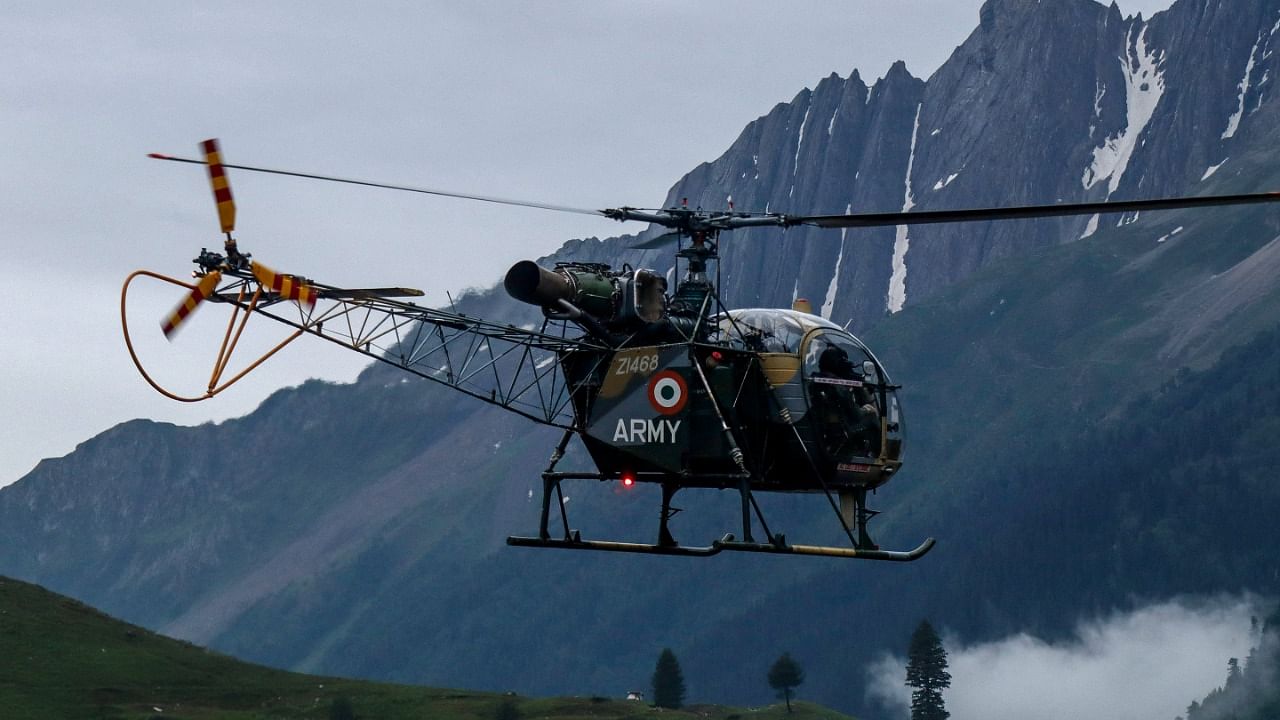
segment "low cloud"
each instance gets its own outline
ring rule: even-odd
[[[1250,617],[1258,614],[1253,600],[1237,598],[1212,602],[1168,602],[1078,625],[1070,640],[1051,643],[1024,634],[964,647],[944,638],[953,683],[943,696],[953,720],[1075,720],[1085,717],[1101,720],[1171,720],[1185,713],[1186,706],[1224,683],[1229,657],[1245,659],[1253,642]],[[911,688],[904,687],[905,658],[885,656],[872,667],[868,695],[907,718],[909,714]]]

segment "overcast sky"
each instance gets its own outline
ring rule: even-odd
[[[847,0],[840,2],[636,0],[629,2],[223,2],[215,5],[164,2],[56,3],[9,0],[0,7],[0,212],[6,236],[0,284],[7,301],[0,399],[5,412],[0,447],[0,486],[123,420],[145,417],[188,424],[246,414],[274,389],[314,377],[350,381],[363,365],[360,356],[317,342],[301,342],[226,394],[195,406],[173,403],[149,389],[133,369],[120,338],[119,286],[138,267],[186,277],[196,252],[221,243],[206,178],[200,168],[145,159],[147,151],[194,156],[200,139],[221,137],[226,161],[589,207],[657,205],[680,175],[726,150],[745,124],[834,71],[845,78],[856,68],[870,83],[899,58],[918,77],[928,77],[977,24],[978,0]],[[431,304],[464,287],[491,285],[514,260],[543,256],[569,238],[614,235],[625,229],[612,221],[231,172],[241,245],[268,265],[337,285],[407,285],[424,289]],[[145,360],[171,382],[197,394],[212,365],[210,334],[193,325],[171,346],[159,339],[158,320],[178,299],[172,290],[139,286],[129,306]],[[1170,0],[1123,0],[1125,14],[1163,10]]]

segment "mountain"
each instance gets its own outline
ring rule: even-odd
[[[1148,22],[1090,2],[990,1],[982,7],[979,27],[926,83],[912,77],[900,62],[869,89],[856,71],[845,81],[834,74],[749,125],[723,156],[688,173],[667,196],[668,206],[686,197],[690,206],[721,207],[729,195],[738,207],[818,213],[918,210],[1169,196],[1196,189],[1210,167],[1235,172],[1227,161],[1268,129],[1255,119],[1271,86],[1274,4],[1236,2],[1180,3]],[[723,265],[731,301],[738,305],[786,306],[796,294],[808,298],[830,318],[863,327],[903,300],[926,299],[991,262],[1080,237],[1092,225],[1089,218],[870,230],[839,237],[820,229],[754,230],[734,236]],[[773,273],[775,267],[797,268],[797,272]]]
[[[874,498],[876,537],[891,548],[938,536],[938,549],[910,567],[770,557],[654,558],[508,549],[501,539],[536,527],[538,478],[557,435],[380,366],[369,367],[352,386],[313,382],[277,393],[246,418],[189,429],[139,420],[111,429],[0,491],[0,572],[42,583],[137,623],[271,665],[317,672],[530,693],[613,693],[644,684],[661,647],[676,649],[694,699],[759,702],[771,695],[763,680],[771,661],[787,650],[807,669],[800,695],[845,709],[863,708],[863,667],[886,651],[900,651],[922,616],[969,642],[1025,631],[1053,638],[1083,617],[1183,594],[1280,591],[1273,552],[1280,393],[1274,360],[1280,341],[1280,214],[1258,207],[841,232],[808,229],[739,231],[722,242],[722,293],[732,306],[787,306],[798,295],[869,342],[903,388],[909,442],[904,472]],[[930,79],[916,79],[900,64],[869,86],[857,75],[828,77],[750,124],[719,159],[696,167],[670,189],[668,203],[803,213],[948,208],[1255,191],[1280,187],[1276,83],[1280,0],[1182,0],[1148,20],[1085,0],[989,0],[973,33]],[[571,518],[585,535],[651,540],[659,502],[651,489],[585,484],[569,487]],[[710,491],[680,493],[676,536],[701,543],[734,526],[736,499]],[[794,541],[834,541],[833,520],[820,497],[764,497],[765,510]],[[662,252],[627,249],[634,238],[572,240],[543,262],[575,260],[669,269]],[[520,324],[534,316],[497,290],[462,299],[464,312]],[[582,467],[586,459],[575,449],[562,466]]]

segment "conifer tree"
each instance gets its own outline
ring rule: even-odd
[[[947,655],[939,637],[928,621],[923,620],[912,635],[908,651],[908,661],[906,671],[906,685],[913,688],[911,707],[911,720],[946,720],[949,716],[942,697],[942,690],[950,686],[951,677],[947,670]]]
[[[495,709],[493,716],[494,720],[520,720],[521,716],[518,706],[515,701],[509,698],[504,698]]]
[[[675,655],[670,648],[664,648],[659,657],[652,678],[653,701],[655,706],[664,708],[677,709],[682,706],[685,698],[686,688],[681,669]]]
[[[1243,674],[1240,668],[1238,659],[1234,657],[1228,659],[1228,674],[1225,685],[1225,689],[1231,689],[1240,682]]]
[[[804,674],[802,668],[788,653],[784,653],[773,665],[768,674],[768,681],[771,687],[779,693],[785,700],[788,713],[791,713],[790,697],[792,689],[802,684],[804,680]]]

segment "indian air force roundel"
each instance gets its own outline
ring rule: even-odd
[[[668,369],[653,375],[648,384],[648,397],[653,408],[662,415],[673,415],[679,413],[685,406],[688,396],[688,389],[685,379],[676,371]]]

